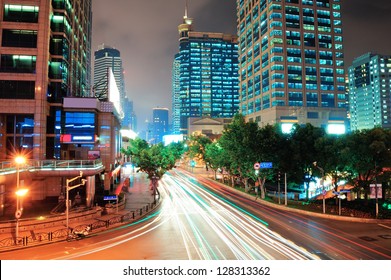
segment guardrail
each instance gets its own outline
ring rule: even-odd
[[[67,239],[68,235],[67,228],[57,230],[45,232],[38,232],[36,233],[32,231],[30,232],[31,234],[27,236],[21,236],[16,239],[15,237],[11,237],[0,240],[0,251],[6,251],[25,248],[31,246],[35,246],[54,242],[63,241]],[[88,226],[91,228],[91,234],[103,231],[118,224],[124,224],[133,222],[139,220],[153,210],[159,205],[160,201],[160,196],[157,200],[152,203],[147,204],[141,208],[121,215],[116,216],[105,220],[104,216],[99,220],[93,223],[77,225],[74,229],[78,231]]]

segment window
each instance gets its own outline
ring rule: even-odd
[[[10,47],[31,48],[36,48],[37,46],[37,31],[30,30],[4,29],[3,28],[2,41],[2,46],[5,47]]]
[[[36,56],[20,55],[1,55],[0,68],[0,72],[13,73],[35,73],[36,65]]]
[[[33,81],[18,81],[0,80],[0,99],[34,99],[35,97],[35,82]]]
[[[21,22],[34,23],[38,23],[38,15],[39,7],[35,6],[13,5],[9,4],[5,4],[4,7],[4,12],[3,19],[4,21],[13,22]]]

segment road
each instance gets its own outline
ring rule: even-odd
[[[276,260],[335,259],[341,260],[348,259],[382,260],[391,258],[391,224],[367,224],[337,221],[303,215],[277,209],[260,203],[252,198],[246,198],[229,188],[225,188],[219,184],[201,177],[197,180],[189,173],[181,171],[173,171],[164,176],[160,183],[159,189],[163,198],[161,208],[138,223],[123,226],[104,233],[95,234],[83,240],[68,242],[63,242],[1,254],[3,259],[15,259],[62,260],[67,259],[110,260],[253,260],[272,259]]]

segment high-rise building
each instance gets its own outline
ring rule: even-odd
[[[174,59],[173,63],[172,72],[172,133],[175,134],[180,134],[180,56],[181,55],[177,54]]]
[[[391,72],[391,56],[371,53],[367,53],[355,59],[349,69],[349,105],[351,128],[353,130],[370,129],[376,127],[391,128],[391,90],[390,86]]]
[[[62,106],[63,98],[68,97],[89,97],[90,78],[91,22],[92,18],[91,5],[91,0],[78,0],[70,1],[62,0],[10,1],[0,0],[0,52],[1,56],[0,69],[0,159],[13,157],[15,152],[23,151],[28,157],[36,159],[47,159],[60,158],[60,138],[64,115]]]
[[[121,97],[123,97],[125,93],[124,80],[122,62],[120,51],[116,49],[109,46],[100,45],[97,50],[94,54],[95,58],[94,63],[94,84],[93,82],[94,94],[99,98],[107,98],[108,90],[108,69],[111,68],[113,72],[118,89],[120,93]]]
[[[180,134],[187,134],[188,118],[193,117],[231,118],[239,110],[238,65],[238,53],[237,36],[228,34],[207,32],[197,32],[193,30],[193,20],[187,16],[187,8],[183,19],[183,23],[178,26],[179,36],[179,54],[174,58],[179,65],[174,66],[179,68],[179,84]]]
[[[153,142],[154,144],[161,143],[163,140],[163,136],[169,134],[169,110],[166,108],[153,108],[153,118],[152,122],[153,136],[152,134]]]
[[[114,75],[115,81],[120,94],[120,101],[124,117],[121,124],[124,128],[129,126],[129,121],[134,113],[132,110],[132,106],[129,102],[129,98],[126,94],[125,85],[124,71],[120,51],[112,47],[103,44],[98,47],[98,50],[94,52],[95,57],[94,64],[94,82],[93,87],[95,96],[102,100],[108,99],[108,69],[111,69]]]
[[[249,120],[255,121],[261,126],[268,124],[282,123],[285,128],[297,123],[301,124],[310,123],[318,127],[333,128],[337,127],[343,131],[343,127],[347,122],[347,108],[345,88],[344,57],[342,29],[341,0],[287,0],[283,1],[271,0],[237,0],[237,26],[239,38],[240,112]]]

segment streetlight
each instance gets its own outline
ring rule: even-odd
[[[19,234],[19,220],[21,217],[23,210],[22,202],[20,202],[21,198],[27,194],[28,190],[29,189],[18,189],[15,193],[17,197],[17,208],[15,213],[16,223],[15,239],[16,241],[17,242]]]
[[[66,182],[66,222],[67,234],[69,231],[69,191],[80,186],[85,185],[86,181],[87,181],[86,179],[82,179],[82,183],[73,186],[69,186],[69,183],[73,182],[73,181],[81,178],[84,172],[80,171],[80,175],[75,177],[71,179],[67,179]]]
[[[25,157],[21,156],[17,156],[15,159],[16,167],[17,168],[16,173],[17,176],[16,181],[16,192],[17,198],[15,215],[16,221],[16,226],[15,237],[17,242],[19,230],[19,220],[22,214],[23,208],[19,206],[20,202],[20,197],[25,195],[27,192],[27,190],[19,190],[20,182],[20,165],[24,164],[26,161]]]
[[[322,189],[323,205],[323,214],[325,214],[325,197],[324,180],[324,169],[317,165],[317,162],[313,162],[313,165],[321,171],[321,177],[322,175],[321,180]]]

